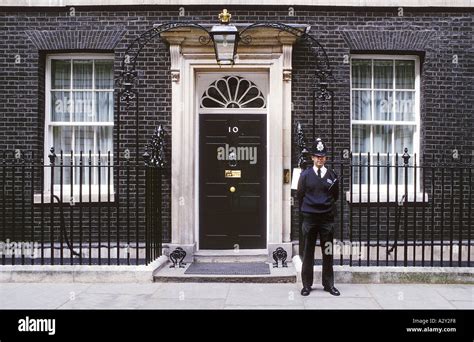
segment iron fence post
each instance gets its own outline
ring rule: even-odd
[[[403,202],[404,208],[404,266],[407,267],[408,247],[408,223],[407,225],[408,217],[408,205],[407,207],[408,201],[408,165],[410,157],[408,153],[408,148],[404,147],[404,153],[402,156],[404,163],[404,204]]]

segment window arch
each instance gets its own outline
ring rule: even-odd
[[[263,94],[256,84],[251,81],[240,76],[226,76],[217,80],[210,84],[203,94],[200,101],[200,108],[266,108],[266,101]]]

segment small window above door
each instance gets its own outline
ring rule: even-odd
[[[264,95],[257,85],[253,82],[241,76],[235,76],[225,76],[212,82],[204,92],[200,100],[200,108],[225,108],[232,109],[255,108],[263,109],[266,108],[266,100]]]

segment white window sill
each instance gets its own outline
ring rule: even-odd
[[[72,205],[84,203],[91,203],[108,202],[113,203],[115,197],[112,191],[108,195],[107,190],[103,191],[101,190],[100,199],[98,191],[92,191],[89,196],[89,192],[82,192],[82,201],[78,191],[71,196],[69,191],[63,191],[62,203],[68,203]],[[58,203],[57,199],[56,199],[51,196],[51,192],[44,192],[42,197],[41,193],[34,194],[34,204],[48,204],[52,202],[54,203]],[[54,195],[61,199],[61,195],[60,191],[55,191]]]
[[[353,192],[351,198],[351,194],[348,190],[346,193],[346,201],[350,203],[396,203],[394,202],[401,203],[405,202],[404,195],[404,191],[399,191],[397,197],[395,197],[395,190],[389,192],[387,197],[387,192],[380,191],[379,196],[377,192],[370,192],[370,197],[368,192]],[[412,203],[428,203],[429,199],[428,193],[418,192],[415,193],[412,191],[407,193],[407,202]]]

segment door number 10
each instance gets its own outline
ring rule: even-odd
[[[229,133],[237,133],[239,130],[240,129],[236,126],[230,127],[229,125],[228,129]]]

